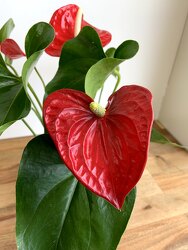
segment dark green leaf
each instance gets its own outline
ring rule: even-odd
[[[43,22],[39,22],[31,27],[26,36],[25,43],[25,50],[27,58],[31,56],[32,54],[36,52],[44,49],[53,41],[54,37],[54,30],[50,24]]]
[[[0,56],[0,97],[1,95],[0,102],[0,133],[1,133],[9,126],[14,122],[24,117],[29,113],[30,109],[30,102],[27,97],[23,87],[23,85],[20,78],[12,74],[7,68],[5,64],[1,55]]]
[[[8,38],[11,32],[15,26],[13,20],[10,18],[3,26],[0,30],[0,42],[1,42]]]
[[[150,141],[153,142],[165,144],[166,143],[170,143],[170,141],[161,133],[154,128],[152,128],[151,138]]]
[[[135,56],[138,51],[139,47],[139,45],[136,41],[132,40],[126,40],[128,41],[124,41],[116,50],[114,56],[116,58],[125,59],[129,59]]]
[[[58,89],[66,88],[70,88],[79,90],[84,91],[84,84],[85,76],[90,67],[94,64],[101,59],[105,57],[98,35],[95,30],[90,27],[84,27],[81,31],[78,36],[71,40],[70,40],[64,44],[61,55],[59,63],[59,67],[57,72],[55,76],[47,86],[46,91],[48,95]]]
[[[111,250],[115,250],[129,219],[135,200],[135,189],[133,189],[127,197],[124,205],[122,211],[117,210],[106,201],[90,192],[77,181],[61,160],[51,140],[48,135],[43,135],[33,139],[27,146],[24,152],[21,162],[16,186],[17,212],[17,227],[16,225],[18,249],[23,250],[77,250],[102,250],[106,249]]]

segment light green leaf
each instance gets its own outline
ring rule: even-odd
[[[29,77],[31,74],[39,59],[43,52],[42,50],[40,51],[38,51],[31,55],[24,64],[24,65],[22,69],[22,81],[23,79],[24,86],[27,92],[27,86],[29,78]]]
[[[10,18],[3,26],[0,30],[0,42],[1,42],[8,38],[10,34],[15,26],[13,20]]]
[[[112,74],[112,75],[116,76],[115,71],[113,70],[117,69],[119,71],[118,65],[122,63],[125,60],[129,59],[134,56],[137,52],[139,47],[137,42],[132,40],[124,41],[114,52],[114,48],[110,48],[106,53],[107,53],[108,58],[105,58],[99,61],[90,68],[86,75],[85,82],[85,93],[94,99],[98,90],[103,87],[104,83],[108,77]],[[113,52],[114,54],[114,59],[113,56]]]
[[[94,99],[98,90],[102,87],[106,79],[112,74],[114,70],[118,65],[124,61],[125,60],[114,58],[105,58],[101,60],[100,60],[89,69],[86,75],[85,82],[85,93]]]

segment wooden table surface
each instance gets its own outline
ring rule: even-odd
[[[118,250],[181,250],[188,250],[188,152],[168,145],[161,145],[153,143],[150,147],[150,153],[145,171],[138,185],[138,193],[135,207],[126,232],[123,236],[119,245]],[[18,138],[20,139],[4,140],[0,140],[0,250],[16,250],[15,237],[15,185],[18,168],[19,163],[23,149],[30,138]]]

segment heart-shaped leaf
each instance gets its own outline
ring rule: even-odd
[[[69,89],[63,89],[55,92],[48,96],[44,103],[44,119],[46,127],[58,150],[61,157],[72,172],[87,188],[109,201],[116,207],[120,209],[122,207],[125,197],[136,184],[140,178],[146,164],[151,127],[153,115],[151,104],[151,93],[146,89],[139,86],[134,85],[130,86],[125,86],[110,96],[106,110],[100,107],[88,96],[82,92]]]
[[[1,95],[0,102],[0,129],[1,133],[9,126],[14,122],[24,117],[29,113],[30,109],[30,103],[24,90],[24,88],[20,78],[12,74],[7,68],[5,64],[1,55],[0,56],[0,97]]]
[[[13,20],[10,18],[3,26],[0,30],[0,43],[9,37],[9,36],[11,32],[15,26]]]
[[[106,80],[111,74],[114,75],[114,71],[117,67],[120,64],[124,61],[134,56],[137,52],[139,47],[137,42],[132,40],[128,40],[123,43],[114,51],[114,48],[110,48],[107,52],[106,51],[108,58],[105,58],[99,61],[91,67],[88,71],[86,75],[85,82],[85,91],[90,97],[95,98],[96,94],[99,89],[103,87],[104,83]],[[114,54],[114,59],[113,56],[113,52]]]
[[[135,200],[135,189],[132,190],[127,197],[121,212],[117,210],[106,201],[85,189],[74,177],[61,160],[51,140],[48,135],[43,135],[33,139],[27,146],[22,157],[16,186],[17,214],[16,228],[18,249],[23,250],[55,250],[59,249],[68,250],[72,249],[83,250],[90,249],[105,250],[103,249],[115,250],[123,232],[128,222]]]
[[[90,67],[94,64],[101,59],[106,57],[100,42],[100,40],[96,31],[90,27],[84,27],[81,31],[78,36],[71,40],[70,40],[64,44],[61,55],[59,63],[59,67],[57,72],[55,76],[47,86],[46,89],[47,95],[59,89],[66,88],[70,88],[79,90],[84,91],[84,84],[85,76]]]
[[[28,58],[34,53],[38,51],[43,50],[53,41],[54,37],[54,30],[50,24],[43,22],[39,22],[31,27],[26,36],[25,43],[25,50],[27,58]]]

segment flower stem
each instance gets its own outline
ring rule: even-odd
[[[17,72],[14,67],[10,64],[6,63],[6,64],[13,72],[16,76],[19,76]]]
[[[36,73],[40,79],[42,83],[44,89],[45,91],[45,86],[46,88],[45,83],[41,75],[35,66],[34,69]]]
[[[104,85],[103,85],[100,91],[98,102],[99,103],[100,103],[103,91],[104,87]]]
[[[31,92],[32,93],[40,108],[42,111],[42,105],[39,100],[39,99],[36,94],[34,90],[30,84],[28,82],[28,87]]]
[[[116,77],[117,77],[117,81],[114,88],[113,93],[116,91],[119,85],[121,79],[121,75],[120,75],[119,71],[115,70],[114,72]]]
[[[32,105],[35,106],[31,108],[35,114],[38,118],[42,125],[43,126],[44,126],[43,123],[42,117],[36,108],[35,104],[32,102]]]
[[[25,119],[22,119],[22,121],[31,132],[33,135],[34,136],[36,136],[36,134],[30,126],[26,121]]]

